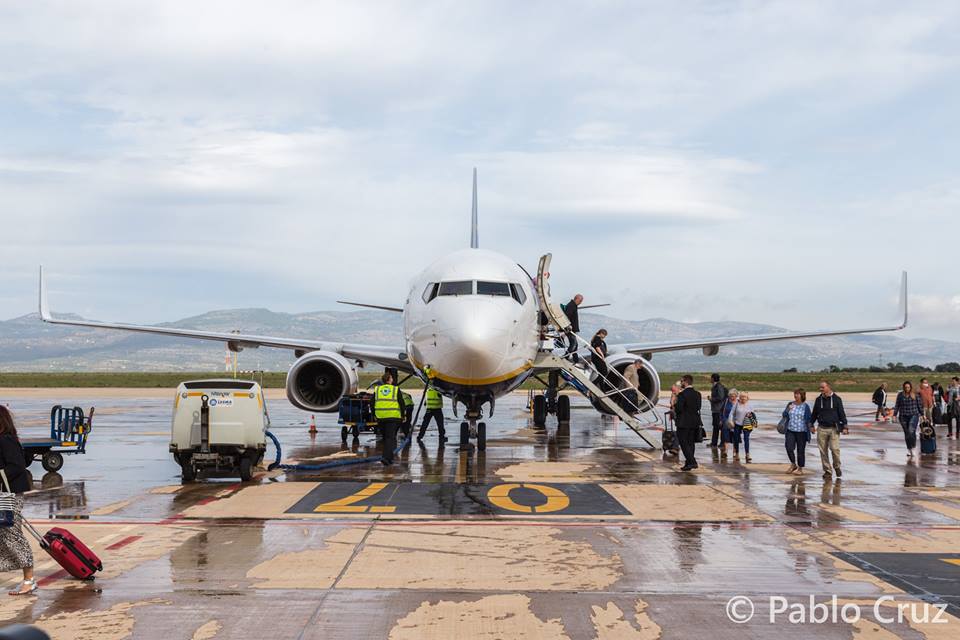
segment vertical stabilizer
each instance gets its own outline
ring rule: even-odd
[[[474,167],[473,172],[472,208],[471,233],[471,238],[470,247],[475,249],[479,248],[478,231],[478,208],[477,185],[477,169]]]

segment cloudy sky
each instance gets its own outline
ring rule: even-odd
[[[960,4],[953,2],[386,2],[0,2],[0,320],[35,310],[37,264],[47,265],[53,310],[102,319],[141,322],[172,320],[217,308],[256,307],[295,312],[331,308],[339,297],[396,305],[409,279],[434,257],[468,244],[471,167],[480,171],[481,246],[506,253],[532,269],[540,252],[554,252],[553,291],[582,291],[590,302],[615,302],[608,312],[621,317],[764,322],[792,328],[852,327],[893,321],[899,271],[911,272],[912,335],[960,340],[960,137]]]

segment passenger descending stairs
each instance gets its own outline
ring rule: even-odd
[[[638,413],[649,411],[656,417],[652,420],[644,421],[627,411],[618,403],[614,400],[614,396],[623,395],[619,384],[608,384],[615,389],[610,392],[605,392],[594,382],[594,378],[612,383],[608,378],[604,378],[587,362],[581,361],[583,368],[566,359],[549,352],[540,352],[535,365],[537,369],[558,369],[565,373],[576,382],[575,386],[583,393],[588,392],[605,408],[618,417],[652,448],[659,448],[643,433],[649,428],[656,424],[659,420],[659,416],[653,403],[645,396],[637,391],[640,401],[640,406],[634,406]]]
[[[617,416],[651,447],[658,448],[641,432],[661,420],[653,402],[637,390],[639,405],[632,402],[623,392],[628,386],[621,373],[610,367],[606,376],[595,369],[589,359],[581,358],[577,365],[546,350],[540,352],[534,367],[538,369],[559,369],[584,395],[591,394],[596,402]],[[558,339],[565,335],[575,336],[579,347],[590,349],[590,345],[572,331],[571,323],[561,308],[550,300],[549,271],[552,255],[548,253],[540,257],[535,283],[535,289],[540,308],[556,331],[547,337]],[[617,396],[626,404],[631,405],[632,412],[626,410],[612,397]],[[645,423],[638,417],[650,412],[654,419]],[[595,382],[599,381],[613,391],[605,392]]]

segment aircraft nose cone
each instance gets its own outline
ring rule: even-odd
[[[438,340],[434,361],[437,369],[459,382],[467,384],[481,384],[501,376],[510,343],[509,333],[502,325],[502,318],[489,317],[464,317],[453,326],[449,327]]]

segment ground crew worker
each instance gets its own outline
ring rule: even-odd
[[[410,438],[412,431],[412,424],[414,409],[414,403],[411,395],[406,392],[401,392],[405,404],[403,428],[404,438]]]
[[[404,399],[400,388],[395,385],[392,374],[385,373],[382,379],[382,383],[376,387],[374,405],[374,413],[381,432],[383,450],[381,460],[382,464],[387,465],[393,464],[397,430],[402,426],[405,409]]]
[[[429,425],[431,418],[435,419],[438,427],[439,447],[443,447],[446,441],[443,410],[443,398],[441,394],[432,387],[427,387],[426,392],[426,412],[417,437],[417,441],[421,443]]]

